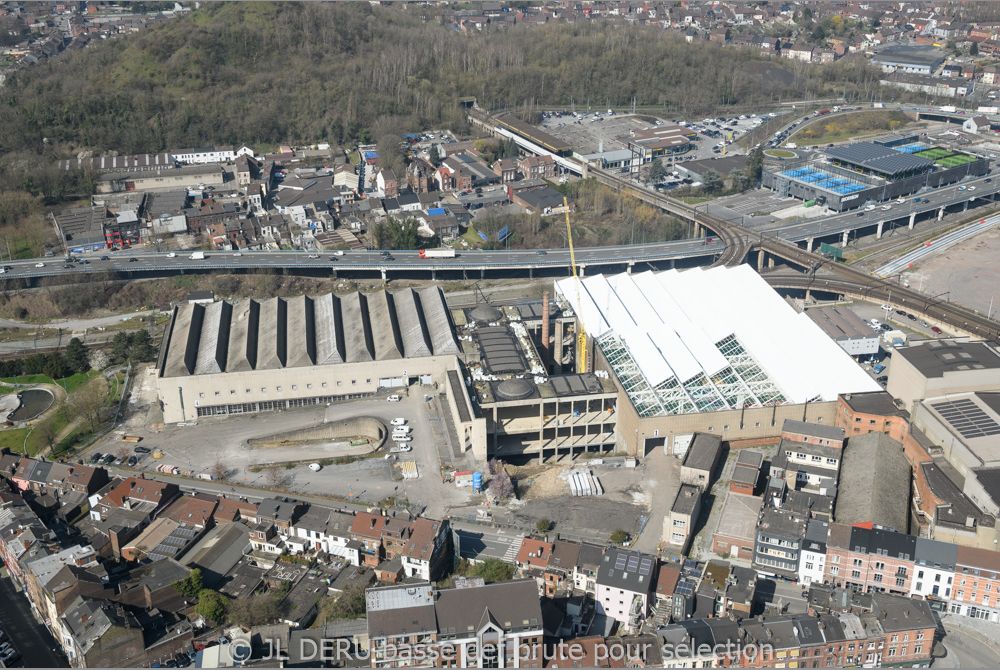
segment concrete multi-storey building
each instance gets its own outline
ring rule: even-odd
[[[890,360],[886,390],[901,403],[904,409],[913,413],[914,403],[918,400],[957,393],[994,390],[1000,387],[1000,354],[992,343],[974,342],[961,339],[936,339],[914,342],[909,346],[896,348]]]
[[[986,550],[958,545],[955,560],[955,573],[949,612],[979,619],[1000,623],[1000,552]]]

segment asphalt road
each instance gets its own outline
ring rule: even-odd
[[[1000,653],[996,645],[996,633],[992,632],[993,637],[975,630],[961,622],[954,621],[959,617],[949,615],[942,620],[946,634],[942,642],[948,653],[944,658],[937,659],[933,664],[935,668],[995,668],[1000,666]],[[981,628],[988,628],[990,624],[986,624]]]
[[[9,578],[5,576],[0,581],[0,602],[5,603],[0,609],[0,625],[21,655],[19,663],[27,667],[69,667],[66,660],[58,649],[58,644],[45,627],[38,623],[31,613],[27,598],[21,593],[17,592]]]

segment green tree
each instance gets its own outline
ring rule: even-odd
[[[541,533],[547,532],[553,527],[553,523],[550,519],[546,518],[539,518],[536,523],[536,530]]]
[[[977,42],[973,41],[970,47],[969,52],[970,56],[979,56],[979,47]]]
[[[340,619],[353,619],[363,615],[366,611],[365,592],[365,584],[358,582],[352,582],[336,597],[322,601],[320,605],[320,612],[317,618],[317,623],[321,624]]]
[[[145,330],[138,330],[130,334],[129,341],[129,359],[132,363],[149,361],[155,359],[155,352],[150,334]]]
[[[763,150],[759,147],[750,152],[747,159],[746,169],[748,174],[755,183],[759,183],[762,176],[764,157]]]
[[[612,544],[623,545],[628,542],[630,538],[630,534],[626,531],[622,529],[617,529],[610,535],[609,540]]]
[[[468,576],[481,578],[487,583],[501,582],[510,580],[514,576],[515,566],[499,559],[489,558],[475,565],[468,571]]]
[[[193,598],[198,596],[204,587],[202,574],[200,568],[194,568],[189,571],[187,576],[174,585],[177,590],[183,595],[188,598]]]
[[[652,162],[649,170],[648,179],[649,183],[660,183],[667,175],[667,170],[661,161],[657,160]]]
[[[79,338],[74,337],[69,342],[64,353],[65,360],[68,367],[74,372],[84,372],[90,369],[89,356],[87,348]]]
[[[708,169],[702,177],[702,189],[705,193],[710,194],[717,193],[723,189],[723,181],[717,172]]]
[[[196,609],[197,613],[214,624],[219,624],[225,621],[228,608],[228,602],[227,598],[214,590],[205,588],[198,593],[198,603]]]
[[[111,362],[116,363],[121,363],[128,359],[130,348],[130,342],[129,333],[122,331],[118,331],[115,335],[111,343],[109,355]]]

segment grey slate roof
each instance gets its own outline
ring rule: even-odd
[[[394,295],[384,291],[367,294],[304,296],[263,300],[220,301],[208,304],[186,304],[176,307],[166,334],[160,373],[165,377],[299,367],[458,354],[460,350],[440,289],[432,286],[415,291],[408,288]]]
[[[844,439],[845,433],[843,428],[821,424],[786,419],[783,424],[782,431],[803,434],[825,439],[840,440]]]
[[[837,522],[851,524],[870,522],[902,532],[907,532],[911,474],[910,465],[904,454],[901,444],[881,432],[850,437],[841,465],[839,491],[833,516]]]
[[[435,607],[438,629],[441,636],[465,637],[482,627],[488,621],[507,631],[542,629],[542,611],[536,583],[532,578],[473,587],[444,589],[438,592]]]
[[[597,577],[598,584],[636,593],[649,593],[652,589],[652,583],[656,570],[656,558],[645,553],[615,547],[607,550],[602,558]]]
[[[714,467],[717,462],[722,449],[722,442],[719,436],[702,433],[697,433],[688,449],[683,462],[684,467],[704,470],[708,470]]]

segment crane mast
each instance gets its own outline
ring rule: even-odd
[[[568,200],[564,195],[563,201],[567,239],[570,254],[571,270],[575,281],[576,303],[578,307],[582,305],[581,296],[581,282],[575,256]],[[577,312],[576,345],[576,373],[584,373],[588,371],[587,337],[581,315]]]

